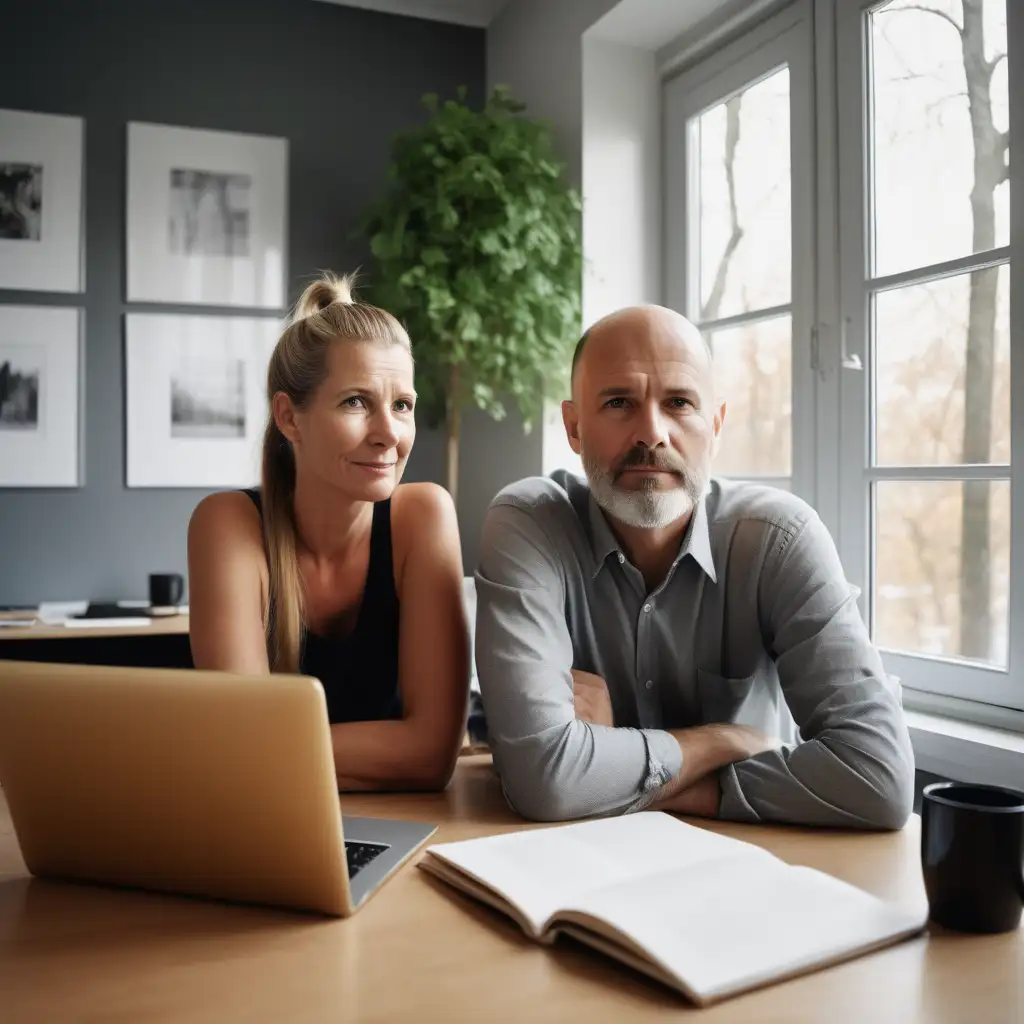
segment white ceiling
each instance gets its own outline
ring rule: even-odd
[[[724,0],[621,0],[590,29],[591,34],[617,43],[655,50],[696,26],[728,5]]]
[[[326,2],[396,14],[413,16],[428,19],[485,28],[508,0],[322,0]]]

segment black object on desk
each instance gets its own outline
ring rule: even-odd
[[[932,919],[940,925],[960,931],[986,933],[1009,931],[1018,928],[1024,909],[1024,794],[1000,787],[954,783],[934,783],[923,790],[921,844],[923,873]]]
[[[180,604],[184,595],[184,579],[179,573],[155,573],[149,575],[149,595],[151,608],[174,608]]]
[[[71,617],[78,619],[101,619],[144,618],[150,617],[150,610],[145,607],[131,606],[125,607],[115,602],[90,602],[85,612]]]

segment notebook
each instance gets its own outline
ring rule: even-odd
[[[812,868],[791,866],[757,846],[694,827],[660,811],[642,813],[432,846],[418,866],[515,919],[530,938],[552,944],[559,934],[570,936],[668,985],[700,1005],[864,954],[921,932],[926,922],[926,907],[912,913]]]

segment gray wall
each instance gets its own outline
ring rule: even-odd
[[[550,121],[561,158],[566,162],[568,179],[578,187],[581,179],[582,127],[582,33],[613,5],[614,0],[510,0],[487,30],[487,85],[508,84],[515,95],[527,104],[527,114]],[[469,571],[475,565],[481,524],[491,499],[504,485],[526,476],[541,474],[544,468],[543,424],[538,422],[530,434],[524,434],[521,418],[512,403],[506,403],[510,415],[499,423],[474,410],[466,414],[460,459],[459,514],[465,564]]]
[[[132,120],[288,137],[290,300],[317,268],[353,269],[368,259],[364,246],[347,238],[362,205],[376,194],[384,179],[391,134],[421,117],[419,97],[430,90],[448,94],[464,82],[477,100],[484,89],[485,38],[482,30],[370,12],[304,0],[183,0],[160,4],[137,0],[35,0],[4,5],[0,70],[0,107],[76,115],[85,118],[86,294],[69,299],[28,292],[0,292],[0,302],[77,304],[85,310],[85,485],[77,491],[0,490],[0,604],[87,598],[143,598],[149,571],[186,571],[186,527],[192,509],[206,492],[188,489],[128,490],[124,484],[123,370],[125,122]],[[443,445],[440,436],[421,430],[405,479],[442,479]]]
[[[581,37],[585,31],[616,5],[617,0],[573,0],[569,3],[546,0],[509,0],[487,31],[487,85],[507,84],[528,107],[528,112],[550,122],[570,180],[579,187],[582,179],[582,109],[583,97]]]

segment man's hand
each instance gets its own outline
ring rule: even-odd
[[[716,796],[718,792],[717,771],[726,766],[777,748],[782,744],[780,740],[749,727],[727,723],[716,723],[684,729],[669,731],[679,744],[682,754],[682,767],[678,775],[663,786],[653,807],[703,815],[712,803],[711,783],[703,780],[712,775]],[[697,783],[704,783],[701,789],[694,789]],[[717,799],[713,803],[717,814]]]
[[[723,731],[725,740],[735,756],[730,757],[729,763],[749,758],[768,751],[778,749],[781,745],[779,738],[768,735],[750,727],[736,724],[722,724],[718,727]]]
[[[657,800],[650,809],[669,811],[680,814],[712,818],[717,817],[721,801],[721,789],[717,772],[712,772],[673,797]]]
[[[592,724],[613,727],[614,721],[610,698],[606,682],[600,676],[572,668],[575,717],[579,720],[586,721]]]

